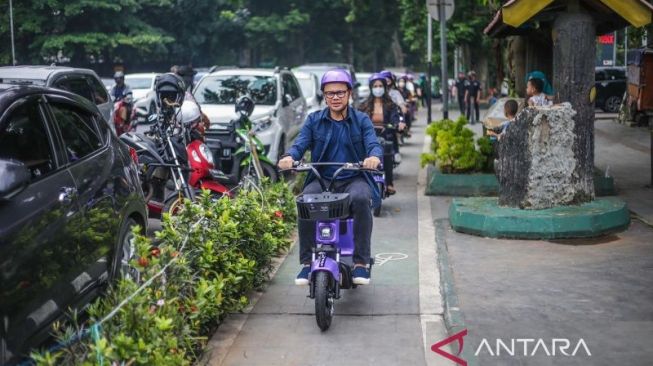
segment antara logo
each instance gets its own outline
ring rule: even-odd
[[[587,344],[582,338],[575,342],[573,349],[571,340],[564,338],[553,338],[549,340],[530,338],[526,338],[496,339],[492,344],[484,337],[474,353],[475,357],[482,353],[492,356],[499,356],[503,355],[516,356],[525,356],[529,357],[538,355],[555,356],[576,356],[577,354],[591,356],[591,353]],[[459,365],[467,366],[467,361],[459,357],[463,350],[464,342],[464,338],[467,334],[467,328],[443,340],[434,344],[431,348],[432,351],[454,362]],[[455,341],[458,345],[458,349],[455,355],[448,352],[442,349],[443,347]]]

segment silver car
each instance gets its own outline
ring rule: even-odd
[[[257,132],[257,136],[265,146],[266,154],[273,162],[277,161],[298,134],[305,120],[307,107],[301,90],[295,77],[288,69],[242,69],[236,68],[219,70],[204,76],[194,89],[193,95],[210,121],[210,129],[206,132],[227,130],[230,121],[236,119],[235,104],[236,100],[243,95],[247,95],[253,99],[255,106],[251,118]]]
[[[125,74],[125,84],[130,87],[134,100],[134,108],[142,110],[145,115],[149,115],[156,112],[154,84],[156,77],[160,74],[154,73],[137,73],[133,74]]]
[[[8,66],[4,67],[0,67],[0,83],[6,84],[23,85],[32,85],[52,87],[69,91],[80,96],[84,97],[94,103],[114,131],[115,127],[113,121],[113,104],[106,88],[98,76],[93,70],[87,69],[56,66]]]
[[[296,71],[295,70],[294,74],[301,88],[304,97],[306,101],[308,110],[307,113],[308,114],[323,108],[323,97],[322,92],[320,89],[320,83],[316,75],[312,73]]]

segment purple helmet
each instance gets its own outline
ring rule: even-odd
[[[386,78],[383,74],[379,73],[374,73],[369,77],[368,82],[370,86],[376,81],[378,80],[382,82],[385,88],[386,84]]]
[[[324,85],[331,83],[343,83],[347,85],[348,89],[352,90],[352,80],[350,74],[345,69],[338,68],[332,69],[328,71],[322,76],[321,81],[321,90],[324,90]]]
[[[382,70],[382,71],[377,74],[379,74],[385,78],[393,79],[393,73],[391,71],[387,70]]]

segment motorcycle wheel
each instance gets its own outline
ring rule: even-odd
[[[172,195],[165,201],[164,206],[162,213],[167,213],[171,216],[178,215],[184,208],[183,200],[184,201],[183,197],[179,197],[178,195]]]
[[[272,165],[264,161],[260,161],[261,167],[263,171],[264,176],[269,178],[271,182],[276,182],[278,179],[278,174],[276,168]],[[256,173],[253,166],[251,167],[246,167],[241,170],[240,177],[241,182],[245,176],[250,175],[249,170],[252,169],[252,175],[256,176]]]
[[[333,316],[333,298],[329,296],[330,288],[329,287],[330,280],[329,273],[324,271],[318,271],[315,276],[314,290],[315,294],[315,310],[317,325],[322,331],[326,331],[330,327]]]
[[[379,217],[381,213],[382,202],[376,207],[374,208],[373,213],[374,217]],[[377,184],[381,196],[382,201],[385,197],[385,188],[382,184],[378,183]]]

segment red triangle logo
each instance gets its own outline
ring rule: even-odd
[[[462,352],[464,344],[464,341],[463,337],[467,335],[467,329],[465,329],[449,337],[432,345],[431,350],[436,353],[452,361],[459,365],[467,366],[467,361],[459,357],[458,357]],[[459,342],[458,343],[458,352],[454,355],[447,352],[441,348],[446,345],[455,341]]]

